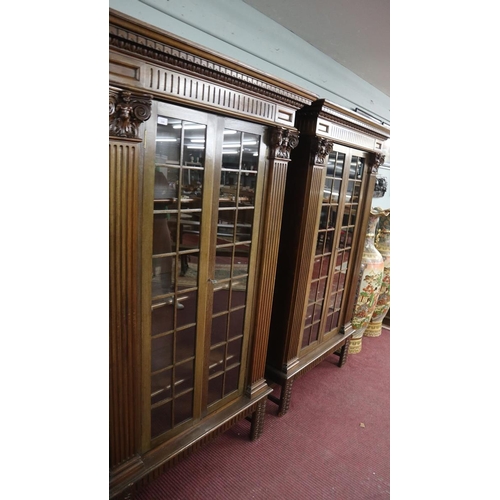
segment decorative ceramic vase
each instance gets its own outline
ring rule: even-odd
[[[360,269],[357,298],[351,322],[355,331],[351,339],[348,352],[350,354],[355,354],[360,352],[362,347],[362,339],[365,331],[369,324],[376,306],[383,279],[384,263],[383,257],[374,245],[375,231],[379,218],[384,213],[372,208],[370,213]]]
[[[390,307],[390,210],[386,210],[383,215],[380,215],[377,233],[375,240],[375,246],[382,256],[384,261],[384,269],[383,280],[376,306],[370,322],[365,331],[364,336],[369,337],[377,337],[381,335],[382,331],[382,323]],[[374,209],[381,211],[383,209]]]

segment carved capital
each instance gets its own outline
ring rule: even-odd
[[[332,150],[334,145],[333,141],[328,139],[322,138],[316,136],[312,142],[312,154],[314,158],[314,164],[319,164],[324,165],[327,157]]]
[[[374,160],[371,166],[370,167],[370,173],[373,174],[377,174],[379,166],[384,164],[385,160],[385,155],[378,153],[374,155]]]
[[[121,91],[110,88],[109,95],[109,136],[122,137],[137,139],[140,124],[150,118],[152,105],[152,97],[147,95],[135,94],[129,91]]]
[[[291,150],[297,146],[299,141],[299,134],[297,131],[293,131],[286,128],[274,128],[272,133],[271,142],[271,147],[273,151],[275,159],[276,158],[288,160],[290,159]]]

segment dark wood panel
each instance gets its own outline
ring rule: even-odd
[[[110,360],[110,459],[112,468],[135,456],[137,449],[137,410],[138,406],[137,391],[138,373],[136,369],[137,365],[139,339],[138,328],[138,286],[137,271],[138,249],[138,144],[119,139],[110,141],[109,157],[110,161],[109,205],[110,211]]]
[[[296,147],[299,141],[297,132],[284,129],[277,128],[272,131],[270,139],[270,155],[265,198],[263,204],[265,208],[262,234],[261,269],[259,270],[260,282],[255,319],[255,335],[253,345],[251,368],[249,379],[249,391],[253,391],[264,382],[264,378],[268,344],[268,338],[270,325],[278,255],[286,180],[287,169],[292,149]]]

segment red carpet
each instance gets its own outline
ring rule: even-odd
[[[277,406],[268,401],[263,435],[255,443],[248,440],[249,422],[244,420],[136,493],[136,500],[216,500],[281,499],[294,500],[317,499],[354,500],[376,500],[389,499],[390,469],[390,378],[389,371],[390,333],[385,327],[379,338],[364,338],[362,352],[350,356],[342,369],[336,366],[337,356],[332,356],[295,381],[288,413],[279,419],[276,415]]]

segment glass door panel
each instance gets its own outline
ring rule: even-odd
[[[365,158],[353,155],[350,160],[349,167],[349,173],[346,185],[346,189],[343,206],[343,212],[340,229],[340,239],[335,260],[335,264],[332,270],[333,276],[329,299],[329,307],[324,329],[325,334],[334,330],[339,326],[340,317],[340,313],[345,295],[346,276],[351,262],[352,248],[360,200],[361,187],[363,180],[363,176],[365,169]]]
[[[150,326],[143,350],[150,359],[143,386],[151,388],[144,414],[150,426],[149,443],[157,444],[186,429],[201,418],[243,393],[247,346],[250,329],[248,312],[251,308],[258,233],[259,204],[262,197],[263,183],[259,173],[265,166],[265,147],[261,141],[265,127],[157,102],[157,123],[151,122],[148,133],[154,135],[155,154],[147,150],[145,185],[145,200],[153,194],[151,226],[144,227],[144,235],[152,234],[151,276],[146,277],[144,302],[148,301]]]
[[[317,341],[320,334],[320,325],[326,309],[327,311],[327,323],[332,317],[333,313],[330,309],[327,298],[327,289],[332,266],[331,261],[335,257],[334,244],[337,233],[338,219],[340,200],[343,184],[344,168],[346,157],[344,153],[332,152],[329,156],[326,168],[326,174],[324,183],[322,204],[319,223],[315,256],[306,317],[302,339],[302,348],[306,348]]]
[[[208,405],[215,405],[240,388],[240,378],[244,345],[245,325],[248,300],[248,285],[255,213],[255,201],[259,164],[263,163],[260,153],[262,136],[231,128],[224,128],[223,135],[220,168],[219,195],[217,201],[217,233],[215,239],[214,285],[210,347],[210,363],[208,373]]]
[[[169,116],[159,115],[157,120],[154,191],[153,240],[151,295],[151,438],[155,438],[192,418],[194,405],[195,365],[198,295],[199,290],[198,269],[200,259],[202,228],[202,207],[204,176],[204,152],[206,136],[206,125]]]

